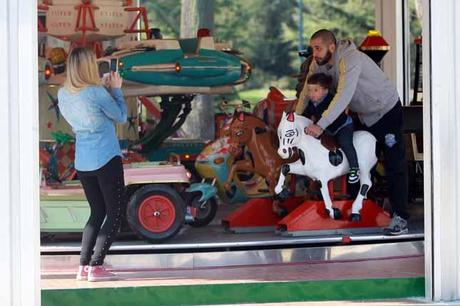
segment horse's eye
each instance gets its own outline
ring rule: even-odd
[[[244,131],[242,130],[238,131],[234,134],[239,137],[243,135],[244,135]]]
[[[286,132],[285,137],[293,137],[295,134],[293,130],[290,130]]]

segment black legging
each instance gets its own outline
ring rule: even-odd
[[[78,175],[84,190],[91,209],[91,214],[83,232],[80,264],[93,266],[102,265],[105,257],[118,231],[121,221],[121,210],[125,202],[125,191],[122,161],[120,156],[116,156],[98,170],[90,171],[78,171]]]

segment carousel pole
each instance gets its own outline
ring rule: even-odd
[[[2,0],[0,5],[0,63],[2,70],[0,77],[0,91],[2,95],[0,102],[0,130],[2,134],[2,148],[0,152],[0,210],[2,214],[0,225],[0,245],[3,249],[0,253],[0,304],[4,306],[17,305],[40,306],[40,258],[39,187],[38,138],[38,67],[37,42],[38,38],[37,1],[29,0]]]

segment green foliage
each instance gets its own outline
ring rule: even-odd
[[[300,44],[306,45],[311,34],[322,27],[332,30],[338,38],[352,38],[358,46],[369,30],[374,28],[374,0],[303,0],[303,41],[299,42],[299,9],[298,0],[215,0],[214,6],[215,12],[214,20],[215,24],[213,36],[219,41],[231,43],[233,47],[243,52],[243,56],[251,62],[254,67],[253,75],[243,88],[268,88],[269,85],[294,87],[296,82],[292,75],[298,71],[301,62],[296,54]],[[178,37],[180,30],[180,0],[142,0],[143,5],[148,9],[150,27],[160,27],[165,37]]]
[[[180,24],[181,4],[181,0],[141,0],[141,4],[147,9],[150,28],[160,28],[162,33],[164,37],[179,37],[180,33]]]
[[[347,38],[351,38],[355,43],[359,45],[366,35],[369,30],[374,28],[374,0],[342,0],[338,1],[326,0],[322,1],[314,0],[305,0],[304,5],[306,9],[306,13],[304,16],[304,29],[307,39],[318,29],[325,28],[334,32],[337,38],[342,39]]]

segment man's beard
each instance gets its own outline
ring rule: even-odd
[[[332,56],[332,53],[328,50],[324,58],[322,59],[315,58],[316,61],[319,66],[322,66],[328,63]]]

